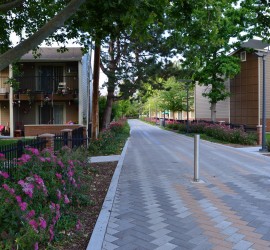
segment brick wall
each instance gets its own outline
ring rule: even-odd
[[[36,136],[42,134],[50,133],[51,134],[58,134],[64,129],[72,129],[72,130],[82,126],[83,125],[72,125],[64,124],[62,125],[24,125],[24,130],[25,136]]]

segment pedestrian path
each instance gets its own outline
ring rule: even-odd
[[[107,221],[103,223],[103,232],[92,239],[95,244],[89,244],[88,250],[106,250],[119,249],[130,250],[159,249],[163,250],[176,249],[237,249],[241,250],[250,249],[270,249],[270,157],[266,157],[256,153],[204,141],[200,142],[200,183],[193,182],[193,138],[188,137],[163,130],[133,119],[130,123],[132,132],[125,154],[121,159],[121,171],[117,171],[120,175],[114,185],[115,194],[111,200],[111,207],[107,207]]]
[[[89,162],[93,163],[104,162],[112,162],[119,161],[120,157],[120,155],[111,155],[107,156],[100,156],[90,157]]]

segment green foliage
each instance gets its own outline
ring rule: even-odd
[[[112,122],[109,127],[109,128],[101,131],[98,138],[94,140],[93,139],[90,141],[89,150],[91,156],[99,155],[103,155],[120,154],[128,137],[129,137],[129,131],[130,129],[128,123],[123,119],[116,122]]]
[[[81,179],[85,177],[82,172],[86,162],[86,152],[81,149],[73,151],[68,148],[62,148],[57,156],[47,149],[41,152],[33,148],[28,148],[19,160],[17,169],[9,176],[5,171],[0,171],[0,201],[1,205],[0,210],[0,249],[38,249],[38,247],[48,247],[52,241],[58,239],[63,232],[67,232],[75,227],[77,222],[76,215],[71,211],[75,208],[86,203],[82,198],[83,194],[83,188],[81,185]],[[5,164],[5,160],[2,155],[1,161],[1,165]],[[0,169],[4,169],[2,165]]]
[[[224,84],[224,80],[235,76],[240,71],[239,63],[239,59],[228,54],[235,47],[231,42],[231,38],[236,38],[243,29],[243,26],[238,23],[236,18],[238,11],[234,6],[235,1],[218,1],[210,0],[208,1],[193,1],[190,4],[190,19],[184,21],[176,27],[175,32],[182,35],[182,42],[179,46],[179,50],[184,53],[183,68],[192,72],[190,78],[202,85],[208,86],[208,91],[204,93],[204,96],[208,97],[210,103],[215,104],[220,101],[224,100],[228,97],[229,93]]]

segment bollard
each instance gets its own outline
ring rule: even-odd
[[[195,182],[199,182],[199,149],[200,135],[198,134],[197,133],[194,137],[194,180]]]

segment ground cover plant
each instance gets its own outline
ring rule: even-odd
[[[129,137],[129,131],[130,129],[126,119],[122,119],[116,122],[111,122],[108,128],[104,130],[101,131],[98,138],[97,139],[93,139],[90,141],[89,150],[91,156],[96,155],[105,155],[120,154],[128,137]]]

